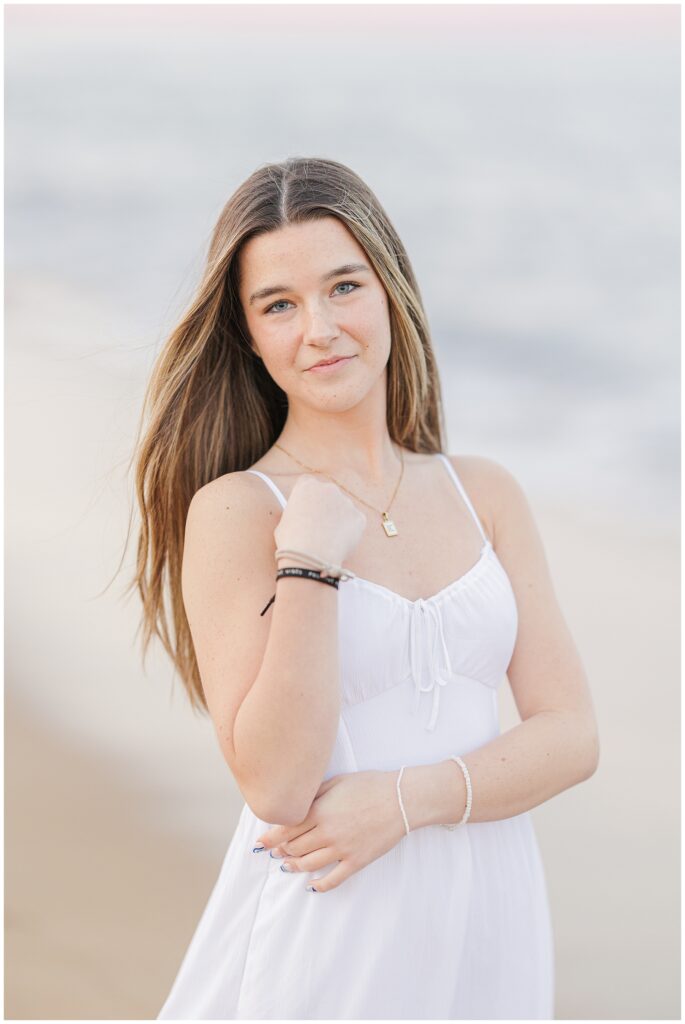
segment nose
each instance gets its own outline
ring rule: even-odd
[[[327,345],[338,336],[339,331],[331,311],[326,309],[322,304],[317,304],[305,310],[303,318],[303,341],[310,344],[321,345]]]

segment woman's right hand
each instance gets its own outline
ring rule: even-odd
[[[295,482],[280,520],[273,533],[277,548],[290,548],[301,551],[333,564],[341,565],[361,539],[367,521],[366,516],[334,482],[311,474],[301,474]],[[288,563],[293,564],[296,556],[286,557]]]

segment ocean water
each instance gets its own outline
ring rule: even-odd
[[[348,163],[373,187],[402,237],[415,267],[438,355],[451,451],[487,454],[509,466],[538,495],[553,502],[578,502],[659,528],[676,522],[679,500],[679,15],[676,7],[575,7],[576,13],[460,9],[345,6],[303,7],[20,7],[6,16],[6,236],[7,300],[46,308],[45,325],[32,334],[49,359],[88,360],[142,388],[156,350],[193,293],[214,221],[232,190],[258,165],[290,155],[325,155]]]

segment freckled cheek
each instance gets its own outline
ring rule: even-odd
[[[356,337],[365,349],[373,349],[380,346],[390,334],[390,328],[388,320],[387,309],[383,305],[356,319],[354,323],[349,325],[349,333]]]
[[[287,372],[292,369],[293,364],[297,363],[299,347],[299,339],[291,337],[287,332],[282,331],[278,333],[263,337],[259,344],[264,357],[265,365],[274,372]]]

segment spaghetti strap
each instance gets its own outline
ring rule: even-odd
[[[439,457],[445,465],[462,497],[474,520],[486,545],[491,544],[484,530],[481,522],[455,470],[450,460],[442,453],[437,453]]]
[[[245,471],[251,473],[258,475],[266,482],[278,499],[284,509],[286,505],[286,499],[282,493],[272,480],[267,475],[260,471],[252,469],[249,469]]]

